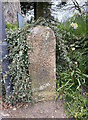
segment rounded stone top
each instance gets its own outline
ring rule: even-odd
[[[30,33],[35,34],[39,34],[41,33],[44,34],[42,33],[46,31],[47,32],[52,32],[53,36],[54,35],[54,31],[50,28],[46,26],[36,25],[38,26],[36,26],[32,28],[31,27]]]

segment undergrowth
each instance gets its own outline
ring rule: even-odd
[[[69,19],[65,22],[64,23],[60,23],[57,27],[62,35],[63,43],[64,43],[63,45],[66,50],[65,59],[66,60],[65,62],[62,58],[62,61],[58,61],[61,59],[59,57],[57,60],[57,71],[57,75],[59,79],[57,83],[57,93],[61,100],[62,98],[64,101],[65,112],[68,117],[73,117],[77,119],[77,120],[80,119],[85,120],[83,119],[88,119],[88,82],[88,34],[86,30],[86,17],[82,15],[75,15],[75,16]],[[68,55],[69,61],[69,62],[66,61]],[[61,65],[62,71],[58,66],[59,66]],[[59,56],[57,52],[57,57]],[[63,63],[62,65],[60,64]],[[61,70],[61,72],[59,71]],[[59,47],[58,48],[59,50]]]

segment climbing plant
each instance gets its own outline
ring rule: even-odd
[[[17,28],[13,29],[7,30],[7,39],[6,39],[8,43],[9,56],[8,54],[8,56],[10,63],[8,67],[9,69],[9,73],[8,73],[10,76],[10,81],[12,85],[12,93],[10,93],[10,96],[6,98],[5,102],[8,104],[13,104],[13,105],[21,101],[25,102],[29,102],[31,99],[31,83],[29,75],[28,66],[29,65],[28,58],[28,53],[27,55],[28,49],[30,49],[29,45],[27,43],[27,37],[29,33],[29,30],[27,29],[22,29]]]

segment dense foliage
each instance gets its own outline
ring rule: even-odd
[[[88,86],[87,88],[88,82],[88,36],[86,30],[86,19],[85,15],[82,15],[78,14],[73,17],[69,19],[65,22],[57,26],[59,30],[62,35],[62,42],[63,40],[62,50],[59,50],[58,43],[60,42],[57,42],[57,76],[59,77],[59,81],[57,83],[57,92],[61,99],[63,98],[64,102],[65,111],[67,116],[72,117],[83,119],[88,119]],[[60,52],[63,53],[61,57],[58,57]],[[64,60],[63,57],[64,59],[63,55],[64,53],[65,58]],[[57,40],[60,41],[60,40],[61,39]]]
[[[9,104],[14,104],[12,105],[16,104],[16,103],[21,101],[25,102],[25,101],[27,102],[31,100],[31,84],[29,75],[28,66],[29,65],[27,51],[28,53],[28,49],[30,49],[29,45],[27,43],[27,36],[29,32],[29,30],[16,28],[14,29],[7,30],[7,39],[6,39],[8,43],[9,57],[8,55],[10,62],[9,68],[10,80],[12,84],[13,91],[10,96],[6,99],[6,103]]]

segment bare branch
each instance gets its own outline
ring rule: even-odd
[[[74,5],[76,10],[78,10],[81,14],[81,10],[79,4],[76,0],[72,0],[72,1]]]

